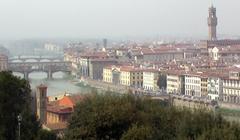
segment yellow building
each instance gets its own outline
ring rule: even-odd
[[[181,94],[182,92],[182,85],[181,72],[179,71],[171,71],[167,72],[167,93]]]
[[[132,67],[134,66],[130,66],[126,67],[121,67],[120,70],[120,84],[123,85],[134,87],[138,87],[139,88],[143,86],[143,69]]]
[[[137,71],[133,71],[130,75],[131,79],[131,86],[140,88],[141,87],[143,86],[143,71],[141,70],[135,70]]]
[[[112,67],[105,67],[103,70],[103,82],[112,83]]]
[[[139,68],[136,68],[132,66],[108,66],[103,69],[103,81],[108,83],[119,84],[127,86],[135,87],[139,88],[143,86],[143,70]]]
[[[108,83],[119,84],[120,82],[120,68],[115,66],[108,66],[104,68],[103,69],[103,81]]]
[[[204,76],[202,76],[201,79],[201,95],[203,96],[207,96],[208,92],[208,77]]]
[[[120,75],[120,84],[123,85],[130,86],[130,82],[131,84],[130,80],[131,81],[130,75],[130,71],[128,70],[122,70],[121,68]]]

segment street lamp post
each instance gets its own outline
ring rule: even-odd
[[[21,125],[22,117],[20,113],[17,117],[18,121],[18,136],[19,140],[21,140]]]

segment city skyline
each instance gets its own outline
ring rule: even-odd
[[[128,0],[116,1],[104,0],[100,2],[93,0],[86,2],[73,0],[70,2],[65,0],[57,1],[56,0],[48,1],[44,0],[40,1],[33,1],[27,0],[19,1],[14,0],[10,1],[0,1],[0,15],[2,18],[0,29],[0,39],[48,38],[69,37],[98,38],[105,37],[109,38],[114,37],[148,37],[167,36],[190,37],[199,37],[205,40],[208,35],[207,33],[208,29],[207,24],[208,8],[212,5],[210,0],[197,1],[183,0],[181,2],[174,0],[166,1],[162,0],[138,1],[134,0],[129,2]],[[235,13],[238,13],[238,6],[239,2],[232,0],[228,1],[214,1],[213,3],[217,10],[217,15],[219,22],[217,29],[219,35],[238,35],[240,32],[235,29],[240,22],[234,17]]]

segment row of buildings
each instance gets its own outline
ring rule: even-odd
[[[218,46],[211,48],[203,49],[193,44],[178,44],[174,44],[148,45],[147,46],[141,45],[128,45],[111,48],[97,49],[91,49],[79,52],[73,48],[69,48],[64,54],[64,60],[72,62],[72,67],[76,70],[76,74],[83,79],[88,79],[100,81],[111,84],[117,85],[121,85],[141,90],[147,92],[155,92],[164,91],[167,93],[185,95],[185,96],[215,100],[234,103],[239,103],[238,98],[238,87],[233,87],[226,83],[234,83],[234,80],[238,82],[237,74],[238,70],[237,66],[239,62],[238,59],[240,52],[239,45],[225,46]]]
[[[178,69],[171,70],[169,69],[150,69],[131,66],[120,66],[112,65],[104,68],[103,71],[103,82],[105,82],[117,85],[119,84],[135,88],[139,88],[147,92],[150,91],[155,93],[164,91],[169,94],[176,94],[183,95],[195,98],[199,98],[234,103],[240,103],[240,68],[229,68],[222,71],[215,70],[215,71],[210,70],[206,71],[193,71]]]
[[[150,91],[157,92],[164,89],[166,93],[179,94],[196,98],[203,98],[211,100],[217,100],[225,102],[239,103],[239,87],[239,70],[238,66],[240,63],[240,40],[225,39],[221,40],[217,40],[217,27],[218,21],[216,9],[214,6],[209,7],[207,24],[209,29],[209,40],[200,41],[200,43],[157,43],[147,42],[141,43],[131,42],[112,45],[104,45],[102,49],[98,48],[90,48],[80,49],[77,47],[69,47],[64,53],[64,57],[65,61],[70,61],[76,70],[76,75],[79,75],[83,79],[88,78],[94,80],[102,81],[106,83],[117,85],[121,85],[145,91]]]

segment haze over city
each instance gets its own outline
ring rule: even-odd
[[[197,37],[205,39],[207,38],[207,21],[206,23],[208,8],[213,2],[217,9],[217,15],[219,19],[218,30],[218,35],[240,35],[240,30],[236,30],[236,29],[240,23],[240,20],[236,18],[236,14],[240,13],[239,4],[240,6],[240,1],[236,0],[216,0],[212,2],[209,0],[121,0],[117,1],[113,0],[61,0],[41,0],[37,1],[27,0],[1,0],[0,3],[0,39],[14,39],[37,38],[57,38],[65,37],[82,38],[100,38],[105,37],[109,38],[116,37],[150,37],[170,35],[170,36],[189,37]]]
[[[240,35],[239,0],[122,0],[0,0],[0,140],[131,140],[240,140]]]

